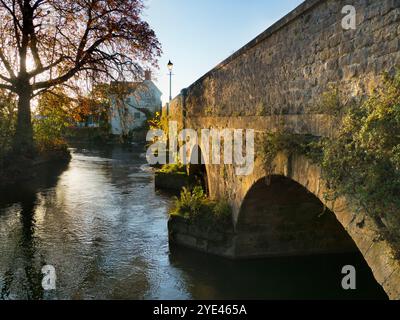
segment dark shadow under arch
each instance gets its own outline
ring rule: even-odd
[[[288,178],[281,176],[272,176],[268,179],[262,178],[249,190],[243,202],[239,215],[237,226],[237,233],[236,252],[238,256],[286,256],[352,252],[357,252],[358,248],[352,239],[331,211],[327,209],[317,197],[300,184]]]
[[[243,202],[240,210],[236,228],[235,256],[239,258],[259,257],[280,257],[272,260],[303,258],[299,256],[316,256],[315,260],[310,258],[310,265],[306,268],[317,272],[320,268],[320,262],[331,258],[333,266],[339,263],[336,274],[327,274],[327,279],[323,282],[332,282],[340,288],[343,277],[340,270],[345,264],[353,265],[353,258],[360,281],[357,280],[357,292],[363,294],[368,292],[380,299],[387,299],[386,294],[374,275],[357,246],[349,234],[337,219],[334,213],[325,207],[319,199],[302,185],[292,179],[282,176],[274,175],[259,180],[249,190]],[[312,276],[300,272],[300,277],[308,278]],[[284,275],[286,266],[282,264],[282,272]]]
[[[191,160],[189,165],[188,166],[189,175],[193,178],[196,184],[202,186],[207,195],[209,195],[209,189],[207,169],[205,164],[205,160],[201,147],[197,144],[192,151],[191,154]]]

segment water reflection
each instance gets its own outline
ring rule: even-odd
[[[232,261],[216,257],[199,254],[189,250],[177,247],[172,249],[171,264],[184,272],[186,283],[191,283],[191,294],[194,299],[203,299],[207,297],[211,299],[268,299],[272,300],[281,299],[285,300],[292,299],[387,299],[386,294],[373,279],[372,273],[365,263],[361,255],[355,254],[347,254],[325,255],[302,257],[278,258],[255,260]],[[355,266],[357,270],[357,282],[358,286],[356,291],[344,291],[341,287],[342,276],[341,271],[342,267],[349,264]]]
[[[14,248],[5,248],[3,252],[10,253],[8,262],[1,266],[5,268],[3,284],[0,297],[4,299],[15,297],[13,291],[13,284],[18,281],[18,286],[25,294],[25,299],[43,299],[44,292],[41,283],[42,280],[41,267],[46,264],[43,258],[36,255],[37,250],[36,235],[36,208],[39,194],[41,189],[53,188],[57,183],[59,175],[67,168],[67,164],[63,163],[58,163],[45,168],[41,168],[36,178],[32,181],[1,189],[0,206],[5,207],[10,206],[10,211],[16,215],[12,219],[12,224],[19,225],[19,231],[10,235],[14,238],[15,252],[9,252]],[[3,232],[4,225],[1,230]]]
[[[171,198],[154,191],[153,173],[144,165],[143,148],[118,148],[106,147],[94,149],[77,148],[73,152],[73,159],[68,166],[55,166],[42,172],[34,181],[0,190],[0,289],[2,299],[168,299],[287,298],[385,298],[384,294],[372,277],[360,256],[329,256],[323,257],[233,262],[192,252],[184,249],[168,248],[167,213]],[[346,294],[340,287],[340,268],[345,264],[353,264],[358,267],[359,291]],[[41,284],[41,267],[46,264],[55,266],[57,273],[57,291],[44,293]]]

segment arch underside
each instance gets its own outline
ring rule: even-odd
[[[356,213],[349,205],[346,199],[342,197],[333,201],[325,201],[326,184],[322,178],[320,168],[316,165],[309,162],[307,158],[293,155],[289,157],[281,154],[275,160],[270,186],[264,180],[268,176],[262,166],[256,167],[253,175],[250,179],[253,183],[248,190],[243,190],[243,199],[241,203],[236,221],[236,227],[235,256],[251,256],[311,254],[334,252],[360,251],[371,269],[377,282],[381,285],[391,299],[400,299],[400,260],[393,253],[392,244],[382,236],[382,232],[373,219],[363,212]],[[321,215],[326,206],[326,211]]]
[[[205,164],[205,160],[202,149],[200,145],[196,145],[191,151],[189,156],[190,160],[188,170],[189,175],[195,179],[197,185],[200,185],[207,194],[209,194],[209,184],[208,179],[207,168]]]
[[[352,239],[337,220],[334,214],[323,205],[321,201],[299,184],[282,176],[272,176],[267,179],[261,179],[251,188],[242,205],[241,211],[237,225],[236,255],[245,257],[306,255],[332,253],[353,252],[357,251],[357,247]]]

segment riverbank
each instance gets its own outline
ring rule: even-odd
[[[1,159],[0,172],[0,187],[3,187],[31,180],[35,178],[38,171],[43,169],[47,165],[55,163],[68,163],[71,159],[71,155],[68,149],[63,149],[47,151],[38,155],[34,158],[30,158],[22,156],[17,157],[11,155]]]
[[[201,166],[196,166],[194,165],[188,166],[181,164],[168,164],[155,168],[158,169],[155,173],[155,186],[157,190],[164,190],[168,192],[172,192],[177,195],[180,195],[181,191],[185,188],[192,189],[197,186],[202,186],[203,190],[207,192],[207,188],[205,168]]]
[[[194,180],[190,176],[185,173],[167,173],[159,170],[155,172],[155,184],[156,190],[162,190],[173,193],[179,195],[181,191],[184,187],[188,187],[193,184]]]
[[[105,127],[93,128],[77,128],[68,128],[64,135],[65,140],[70,144],[95,144],[104,145],[102,144],[112,145],[138,143],[143,143],[146,141],[146,137],[148,129],[138,130],[131,132],[129,136],[112,135],[109,128]]]

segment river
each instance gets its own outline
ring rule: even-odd
[[[172,197],[154,191],[154,175],[146,165],[143,148],[137,147],[124,148],[120,147],[88,148],[72,149],[72,160],[69,165],[54,165],[43,170],[34,180],[0,190],[0,299],[242,299],[385,299],[386,295],[375,281],[369,269],[360,255],[352,254],[289,258],[280,258],[242,261],[231,261],[194,252],[180,248],[169,248],[167,227],[168,211]],[[344,291],[341,287],[341,267],[351,264],[357,268],[357,291]],[[43,265],[53,265],[56,271],[56,291],[44,291],[41,284],[42,278],[41,269]]]

